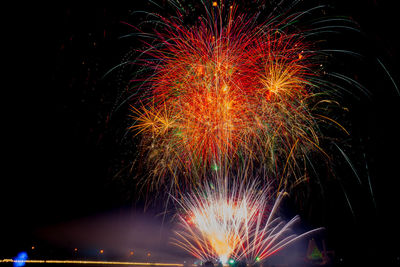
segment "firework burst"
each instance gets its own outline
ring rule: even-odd
[[[267,258],[300,238],[320,230],[316,229],[297,235],[291,229],[299,220],[298,215],[286,222],[277,215],[279,206],[285,194],[280,193],[274,202],[270,187],[260,187],[256,181],[249,184],[232,182],[227,179],[220,179],[213,183],[207,184],[202,188],[177,200],[182,211],[179,216],[181,230],[176,232],[177,236],[173,243],[189,252],[197,258],[204,261],[215,260],[226,263],[229,258],[237,260],[245,260],[250,263]]]
[[[192,25],[184,24],[182,14],[168,19],[159,15],[154,15],[159,19],[161,27],[156,34],[157,45],[150,45],[137,60],[138,64],[152,70],[150,76],[132,81],[140,81],[140,97],[132,108],[131,116],[134,122],[131,127],[141,138],[141,151],[142,165],[151,167],[146,179],[152,186],[157,187],[165,181],[164,177],[173,177],[175,185],[196,183],[216,168],[236,168],[245,157],[280,177],[287,173],[295,174],[298,167],[296,161],[299,157],[319,148],[318,118],[312,113],[310,106],[315,96],[316,87],[311,81],[318,76],[313,59],[315,55],[310,46],[299,31],[291,31],[283,26],[290,22],[290,18],[280,23],[274,20],[258,23],[257,18],[238,13],[235,4],[224,8],[206,7],[207,14]]]

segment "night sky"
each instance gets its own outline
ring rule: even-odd
[[[114,217],[123,218],[121,229],[129,229],[129,221],[145,225],[151,214],[157,214],[162,208],[155,204],[148,213],[143,214],[143,200],[139,200],[134,180],[126,175],[116,175],[128,166],[134,155],[134,146],[125,131],[128,124],[126,105],[117,109],[120,94],[129,78],[125,71],[116,71],[103,78],[105,73],[131,55],[129,51],[139,46],[137,40],[119,38],[133,30],[120,22],[138,23],[138,19],[129,15],[135,10],[142,9],[151,10],[151,5],[134,3],[127,7],[105,8],[93,6],[88,8],[32,7],[16,7],[9,12],[14,15],[7,26],[6,42],[11,44],[10,49],[2,51],[11,61],[6,75],[10,82],[3,83],[4,129],[3,172],[1,180],[1,199],[0,258],[13,257],[19,251],[29,249],[32,245],[66,249],[74,246],[72,237],[67,245],[59,241],[70,234],[79,222],[91,228],[90,218],[111,226]],[[361,37],[348,38],[352,43],[337,43],[358,50],[366,56],[360,63],[353,63],[358,69],[350,69],[371,93],[371,97],[350,98],[345,101],[351,110],[348,125],[352,134],[349,151],[353,151],[355,166],[363,171],[363,184],[358,184],[350,169],[339,170],[352,205],[352,213],[339,185],[334,183],[327,193],[329,198],[321,203],[307,204],[311,208],[306,212],[295,203],[292,208],[303,217],[306,223],[314,227],[325,226],[328,247],[335,250],[338,259],[343,258],[350,265],[355,262],[386,262],[386,266],[400,264],[399,229],[400,224],[398,213],[400,177],[398,173],[400,144],[398,127],[400,111],[400,97],[388,76],[373,59],[377,57],[383,62],[396,82],[400,83],[399,63],[398,18],[394,5],[383,1],[312,1],[316,3],[328,3],[334,6],[337,14],[349,16],[358,22],[363,33]],[[365,162],[367,162],[373,193],[371,197],[365,174]],[[155,230],[160,223],[158,216],[153,223]],[[359,155],[365,155],[366,160],[360,159]]]

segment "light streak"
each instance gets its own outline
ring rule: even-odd
[[[40,263],[45,264],[43,263],[54,264],[80,264],[101,265],[125,265],[146,266],[184,266],[184,264],[176,263],[161,263],[139,262],[131,262],[109,261],[97,261],[75,260],[24,260],[23,262],[28,263]],[[22,262],[22,261],[23,260],[3,259],[0,262],[1,263],[7,263]]]

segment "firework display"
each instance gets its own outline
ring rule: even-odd
[[[272,17],[261,21],[258,16],[239,12],[238,6],[230,2],[201,1],[206,14],[189,23],[180,8],[180,2],[171,1],[177,11],[176,16],[167,17],[152,12],[151,17],[158,21],[154,34],[141,34],[151,39],[134,62],[141,69],[132,80],[135,91],[131,96],[130,116],[133,122],[129,129],[138,137],[140,164],[144,170],[144,184],[153,189],[165,185],[170,186],[170,195],[177,204],[180,229],[176,231],[175,244],[203,261],[217,261],[225,263],[230,259],[252,263],[267,258],[301,238],[320,230],[320,228],[298,234],[292,228],[299,220],[298,215],[287,221],[279,216],[279,206],[289,187],[302,181],[302,166],[312,151],[318,151],[328,157],[320,146],[321,133],[319,127],[319,120],[328,121],[342,129],[341,125],[328,116],[317,112],[319,106],[330,102],[328,92],[321,86],[320,59],[315,51],[313,42],[306,41],[307,31],[291,26],[303,13],[297,13],[278,20]]]

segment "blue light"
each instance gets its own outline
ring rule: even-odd
[[[28,258],[28,254],[25,252],[20,252],[13,260],[13,266],[16,267],[21,267],[25,265],[25,262]]]

